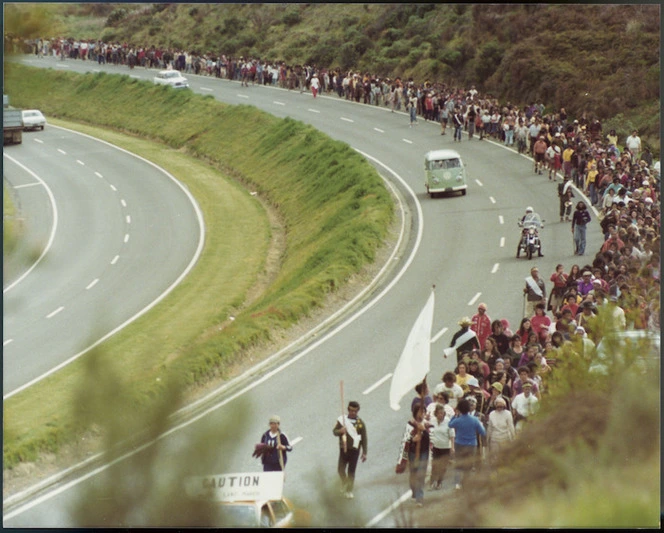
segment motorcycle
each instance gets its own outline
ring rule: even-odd
[[[522,228],[520,241],[517,249],[516,258],[519,258],[522,251],[530,261],[535,253],[539,255],[541,252],[541,243],[539,235],[539,229],[543,227],[544,220],[540,219],[538,215],[534,215],[518,221],[518,226]]]

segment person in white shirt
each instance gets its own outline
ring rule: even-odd
[[[442,378],[443,382],[437,385],[434,390],[434,394],[438,394],[443,391],[448,393],[449,397],[449,404],[452,409],[456,408],[458,400],[462,398],[464,394],[462,387],[456,383],[456,376],[453,372],[447,371]]]
[[[310,82],[310,87],[314,98],[316,98],[318,92],[320,87],[320,83],[317,75],[315,74],[314,74]]]
[[[512,401],[512,407],[515,424],[515,431],[517,432],[521,431],[523,427],[523,423],[527,420],[529,416],[535,413],[538,407],[538,398],[532,394],[532,382],[526,381],[522,384],[523,392],[516,395]]]
[[[506,407],[506,401],[500,396],[494,401],[495,409],[489,415],[487,431],[487,437],[489,461],[493,462],[500,451],[511,443],[514,439],[516,434],[512,414]]]
[[[449,428],[448,424],[451,417],[446,413],[445,406],[440,404],[435,404],[434,416],[430,422],[433,425],[429,428],[431,447],[431,454],[432,464],[430,480],[430,486],[432,490],[438,490],[442,488],[442,482],[446,472],[451,457],[454,452],[454,429]]]

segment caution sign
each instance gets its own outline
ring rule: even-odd
[[[266,500],[281,500],[283,491],[284,477],[284,472],[256,472],[252,473],[236,473],[205,476],[191,476],[185,479],[185,491],[188,497],[200,500],[224,502]]]

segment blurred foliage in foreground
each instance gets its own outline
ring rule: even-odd
[[[597,355],[580,356],[576,344],[565,344],[554,370],[544,378],[547,388],[539,411],[493,470],[483,469],[465,486],[461,494],[450,494],[449,504],[418,521],[422,526],[469,527],[567,528],[572,527],[615,528],[658,527],[660,523],[660,367],[659,356],[653,357],[652,350],[638,349],[620,352],[620,357],[601,360],[610,364],[608,373],[589,372],[589,368],[598,362]]]

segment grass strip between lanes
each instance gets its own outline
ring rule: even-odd
[[[78,74],[37,69],[7,63],[5,67],[5,89],[17,107],[40,108],[48,117],[83,122],[156,141],[155,145],[133,138],[124,140],[112,133],[97,134],[161,165],[188,186],[203,211],[207,229],[207,243],[199,264],[177,289],[147,315],[120,332],[92,355],[5,402],[4,469],[23,461],[34,461],[42,451],[55,452],[90,428],[102,426],[108,401],[124,413],[124,431],[130,433],[177,381],[179,387],[190,387],[224,374],[252,348],[269,342],[323,304],[327,295],[336,290],[374,259],[394,216],[393,200],[374,168],[346,144],[334,141],[311,127],[290,119],[279,119],[248,106],[227,106],[209,97],[176,90],[123,76],[103,74]],[[275,274],[261,295],[244,304],[248,292],[265,273],[267,252],[273,228],[258,201],[248,193],[254,191],[278,212],[285,239]],[[227,320],[232,312],[236,320]]]

